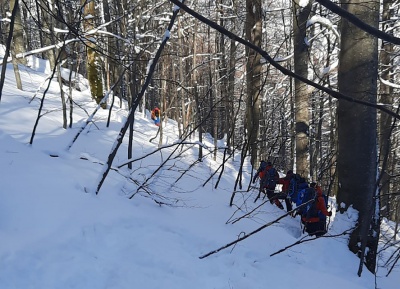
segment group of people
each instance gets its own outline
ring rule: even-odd
[[[253,178],[253,184],[259,177],[260,181],[260,186],[258,195],[255,201],[264,194],[263,198],[267,197],[271,203],[284,210],[284,208],[280,200],[284,200],[286,206],[287,212],[293,211],[291,216],[299,215],[305,231],[310,235],[314,235],[318,237],[326,233],[326,217],[333,214],[327,210],[327,199],[323,192],[321,187],[315,182],[308,183],[304,178],[297,174],[294,174],[292,170],[288,170],[285,176],[281,178],[271,162],[261,161],[259,168]],[[275,192],[276,185],[282,184],[282,192]],[[294,211],[293,204],[297,206]]]

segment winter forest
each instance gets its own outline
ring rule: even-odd
[[[350,234],[348,248],[360,258],[360,275],[363,265],[371,272],[375,271],[381,219],[385,218],[398,224],[400,219],[400,125],[399,24],[400,6],[398,0],[242,0],[161,0],[5,0],[0,3],[0,45],[5,46],[5,55],[1,65],[0,92],[0,106],[7,62],[12,62],[17,88],[25,90],[19,76],[19,65],[26,65],[26,58],[32,55],[49,61],[52,72],[48,77],[59,82],[64,130],[70,129],[74,121],[71,112],[81,105],[72,99],[72,90],[83,90],[82,77],[88,80],[91,95],[99,110],[115,110],[116,103],[128,102],[129,112],[112,152],[107,156],[102,177],[98,184],[96,193],[100,192],[110,170],[117,150],[125,134],[134,139],[133,125],[135,112],[145,113],[156,107],[160,108],[162,121],[157,134],[160,147],[163,139],[163,120],[175,120],[181,142],[202,141],[204,135],[211,135],[214,141],[212,153],[223,152],[224,160],[240,157],[242,165],[248,157],[255,173],[261,160],[268,160],[283,171],[291,170],[321,184],[327,194],[337,198],[338,212],[342,213],[352,207],[359,211],[358,224]],[[237,190],[250,190],[251,184],[242,182],[241,167],[237,167],[238,173],[232,187],[231,207]],[[211,152],[198,145],[198,162]],[[395,234],[388,242],[391,246],[400,246]],[[43,104],[46,96],[46,86],[38,96]],[[400,258],[398,248],[392,257],[395,265]],[[135,151],[127,151],[128,158],[134,158]],[[35,143],[34,132],[30,143]]]

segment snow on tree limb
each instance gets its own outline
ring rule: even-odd
[[[390,34],[384,32],[366,23],[357,17],[353,14],[347,11],[339,6],[328,0],[315,0],[329,10],[338,15],[344,18],[350,22],[354,25],[368,33],[376,37],[394,44],[399,45],[400,43],[400,38],[394,36]]]
[[[359,100],[319,84],[299,75],[277,63],[266,51],[233,33],[223,27],[201,15],[180,2],[179,0],[171,0],[169,1],[179,6],[183,10],[197,19],[226,36],[232,40],[242,44],[257,52],[274,67],[284,74],[289,76],[320,90],[337,99],[341,99],[369,107],[375,108],[397,119],[400,119],[400,115],[382,105],[373,103],[367,101]],[[380,31],[380,35],[384,34],[386,36],[383,39],[395,44],[400,44],[400,38],[390,37],[390,35]],[[320,0],[316,0],[320,2],[325,2]],[[367,32],[372,33],[369,29]],[[388,41],[389,37],[392,41]],[[378,37],[375,33],[374,35]],[[329,2],[331,1],[324,1]]]

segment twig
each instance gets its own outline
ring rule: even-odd
[[[309,236],[305,236],[299,240],[294,243],[290,245],[285,247],[286,248],[281,249],[274,253],[270,255],[271,257],[285,251],[286,250],[299,244],[314,240],[322,237],[329,238],[336,237],[349,234],[350,232],[354,230],[354,228],[352,228],[345,231],[340,234],[335,235],[323,236],[316,237],[304,240],[304,239]]]
[[[262,226],[248,234],[244,234],[244,236],[239,238],[236,240],[227,244],[226,245],[219,248],[204,255],[198,258],[202,259],[216,253],[233,245],[239,242],[264,229],[268,227],[294,212],[300,208],[303,207],[312,202],[314,202],[314,199],[312,199],[299,206],[276,219]]]

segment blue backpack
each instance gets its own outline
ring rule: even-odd
[[[288,195],[290,197],[291,201],[297,204],[298,206],[298,196],[299,192],[309,187],[308,186],[308,185],[304,178],[302,177],[298,174],[294,174],[291,179],[290,182],[289,186]]]
[[[309,202],[308,204],[298,209],[298,214],[307,219],[315,217],[319,217],[319,213],[317,209],[317,194],[314,188],[310,187],[307,188],[300,191],[299,190],[297,201],[296,203],[298,207],[299,206],[308,202]],[[314,200],[311,202],[308,201]]]
[[[258,171],[259,172],[264,171],[267,166],[267,162],[263,161],[261,161]]]

